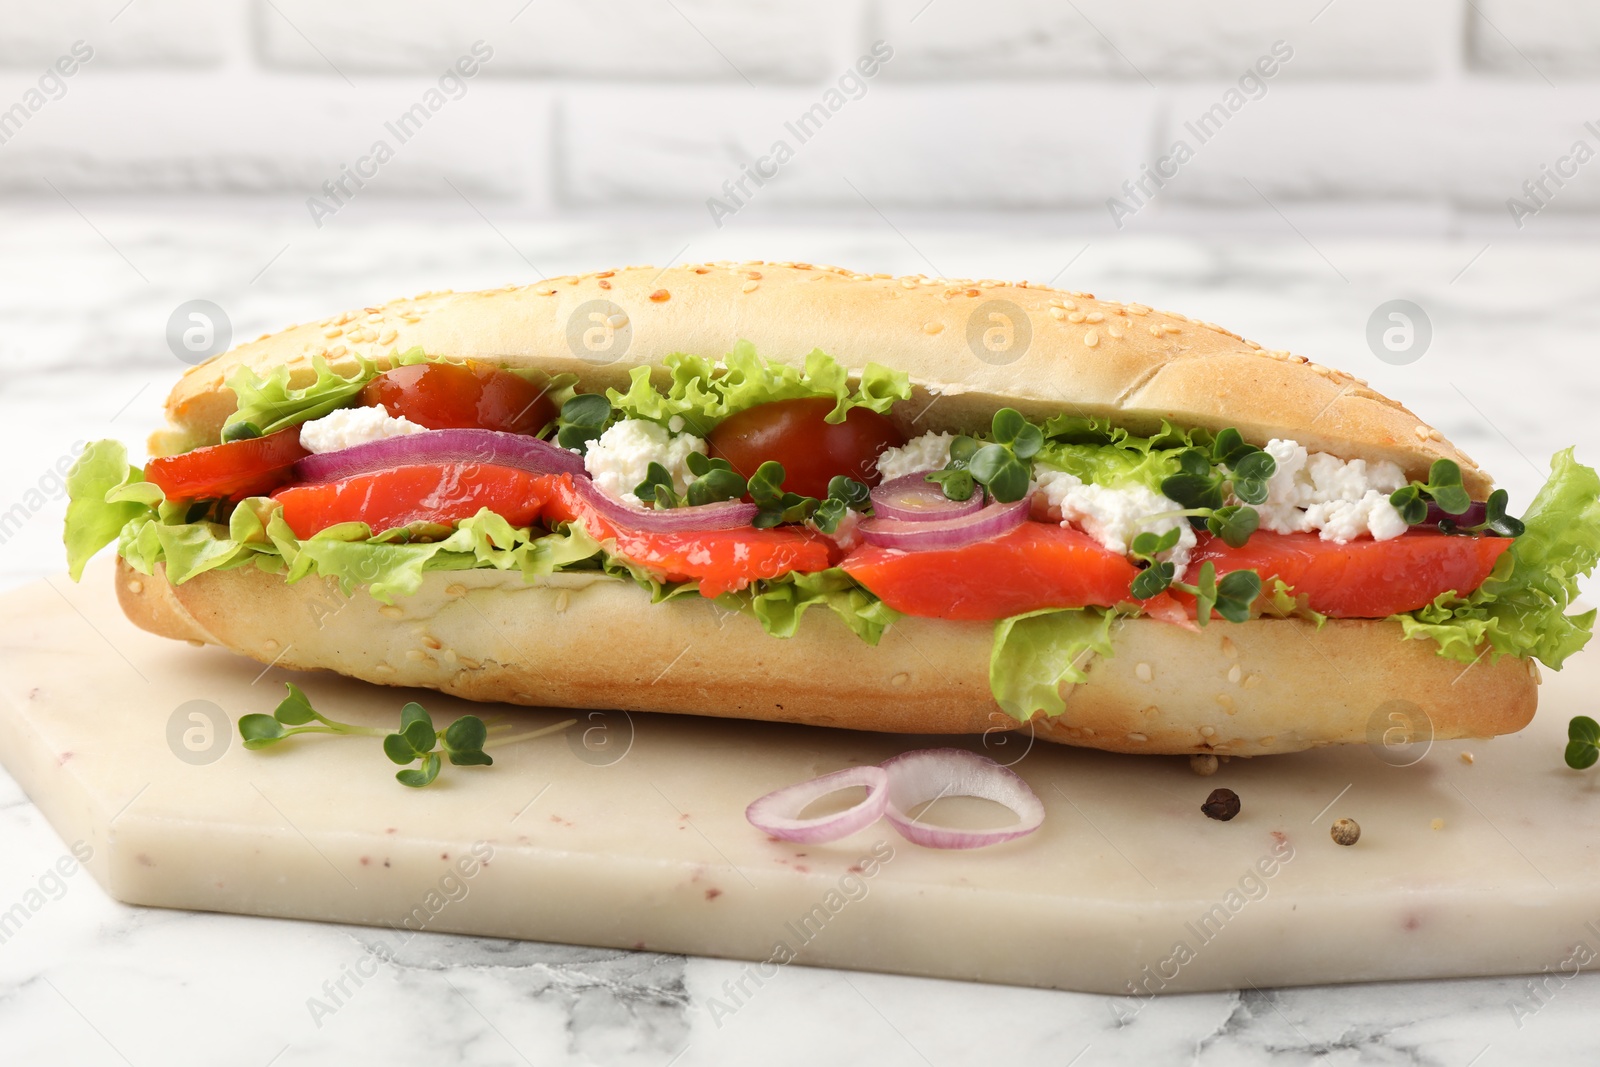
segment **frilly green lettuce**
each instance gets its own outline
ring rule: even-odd
[[[1090,655],[1110,657],[1113,653],[1109,630],[1119,613],[1112,609],[1084,608],[1076,609],[1047,609],[1000,620],[996,625],[990,665],[990,684],[995,700],[1006,713],[1024,723],[1039,711],[1052,718],[1066,711],[1060,688],[1062,682],[1081,683],[1088,680],[1082,668]]]
[[[650,367],[634,367],[630,373],[630,386],[624,393],[614,389],[606,391],[611,403],[627,417],[646,419],[664,424],[674,416],[683,417],[687,431],[703,436],[722,419],[760,404],[786,399],[830,397],[836,402],[826,421],[839,424],[853,407],[865,407],[882,415],[897,401],[910,398],[909,376],[870,362],[862,370],[858,384],[852,391],[847,369],[822,351],[814,349],[805,359],[804,370],[763,360],[748,341],[739,341],[719,366],[707,358],[679,353],[667,356],[664,361],[669,377],[664,393],[652,384]]]

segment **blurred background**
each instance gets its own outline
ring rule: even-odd
[[[0,584],[58,569],[59,464],[82,441],[109,435],[136,442],[160,422],[160,399],[197,353],[302,320],[424,289],[485,287],[622,264],[761,258],[838,263],[865,271],[1021,279],[1166,306],[1368,377],[1474,453],[1525,505],[1556,449],[1576,443],[1595,461],[1594,293],[1599,284],[1600,8],[1573,0],[1148,0],[988,0],[814,0],[804,4],[749,0],[462,0],[448,5],[368,0],[0,0],[0,443],[13,457],[0,482]],[[185,349],[179,324],[198,306],[215,328]]]

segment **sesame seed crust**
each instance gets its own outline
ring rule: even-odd
[[[390,353],[418,346],[433,355],[576,373],[584,390],[624,385],[631,367],[656,364],[673,351],[720,357],[742,338],[769,359],[798,366],[817,347],[856,371],[874,361],[909,373],[917,394],[907,406],[906,420],[940,399],[917,423],[921,429],[968,429],[986,423],[994,408],[1009,405],[1035,416],[1064,410],[1113,419],[1135,430],[1153,430],[1163,421],[1215,430],[1234,425],[1254,444],[1282,436],[1346,458],[1393,461],[1414,477],[1425,478],[1432,461],[1445,457],[1460,463],[1467,489],[1481,499],[1493,482],[1439,432],[1353,375],[1247,340],[1226,329],[1141,304],[1097,300],[1090,294],[1020,282],[867,274],[812,263],[718,262],[658,269],[640,266],[553,278],[481,292],[434,291],[348,311],[244,344],[187,371],[167,401],[172,428],[151,439],[154,455],[213,441],[235,402],[224,381],[240,365],[262,374],[286,363],[296,385],[309,380],[314,355],[344,370],[357,355],[383,364]],[[581,305],[599,299],[618,305],[631,326],[630,346],[618,360],[599,366],[571,350],[569,326]],[[986,328],[1008,325],[1028,343],[998,357],[981,347]],[[1024,314],[1027,330],[1004,318]]]

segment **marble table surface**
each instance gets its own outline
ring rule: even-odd
[[[136,443],[159,422],[160,401],[183,366],[165,344],[166,319],[184,300],[210,299],[226,310],[238,339],[339,309],[429,288],[474,288],[623,263],[753,257],[838,262],[865,270],[1029,279],[1172,308],[1358,373],[1438,425],[1526,503],[1554,450],[1576,442],[1587,461],[1600,460],[1600,377],[1592,357],[1600,309],[1600,250],[1524,239],[1387,240],[1314,233],[1240,239],[1116,237],[1052,227],[892,225],[844,229],[815,226],[690,232],[641,224],[512,224],[477,215],[310,227],[301,219],[248,210],[161,214],[83,204],[79,210],[0,207],[0,368],[0,515],[0,590],[58,570],[61,497],[51,469],[81,441],[112,435]],[[1161,998],[1124,1024],[1103,996],[788,967],[728,1019],[707,1010],[743,965],[719,960],[428,934],[416,938],[333,1016],[313,1020],[305,1001],[366,951],[376,932],[360,928],[134,908],[110,900],[86,874],[55,875],[67,848],[11,779],[0,772],[0,913],[37,889],[46,902],[0,942],[0,1061],[9,1064],[490,1064],[1020,1064],[1508,1064],[1592,1060],[1600,979],[1588,974],[1240,991]],[[1372,311],[1393,298],[1414,301],[1431,321],[1430,347],[1405,366],[1381,361],[1365,340]]]

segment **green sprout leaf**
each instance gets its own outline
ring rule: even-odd
[[[678,506],[678,500],[671,475],[661,463],[653,461],[648,464],[645,479],[632,490],[642,503],[651,504],[660,509],[670,509]]]
[[[786,522],[803,522],[815,511],[820,502],[815,498],[784,491],[782,485],[786,473],[782,465],[774,461],[766,461],[760,465],[748,481],[748,492],[751,499],[758,507],[758,514],[751,524],[757,528],[770,528]]]
[[[1261,579],[1256,572],[1248,570],[1232,571],[1223,577],[1217,587],[1216,611],[1228,621],[1238,623],[1249,620],[1252,605],[1261,593]]]
[[[225,426],[221,436],[221,442],[226,443],[259,438],[263,435],[260,428],[251,422],[241,422],[231,425]]]
[[[432,751],[435,746],[438,736],[430,715],[423,706],[415,702],[409,702],[402,708],[400,736],[404,737],[416,753],[420,754]]]
[[[1600,723],[1588,716],[1579,715],[1572,718],[1569,724],[1569,739],[1595,746],[1600,746]]]
[[[692,452],[686,457],[686,465],[695,479],[688,484],[685,495],[688,504],[696,506],[736,499],[744,496],[748,490],[747,481],[734,470],[729,462],[721,458],[711,458],[702,453]]]
[[[1158,595],[1171,586],[1175,575],[1175,566],[1169,562],[1156,562],[1140,571],[1135,577],[1130,588],[1131,594],[1137,599],[1147,599]]]
[[[421,788],[430,784],[437,778],[442,763],[439,753],[431,752],[424,757],[420,768],[408,768],[397,772],[395,777],[401,784],[414,788]]]
[[[984,485],[993,499],[1002,503],[1014,502],[1026,495],[1031,476],[1030,468],[1015,456],[1007,446],[992,442],[978,448],[968,463],[968,469],[976,482]]]
[[[1568,743],[1565,750],[1565,761],[1569,767],[1579,770],[1585,770],[1594,765],[1600,758],[1600,747],[1582,742],[1574,741]]]
[[[385,736],[383,740],[383,750],[386,756],[393,762],[402,766],[415,761],[421,754],[412,745],[410,741],[403,733],[392,733]]]
[[[598,438],[604,431],[612,416],[612,407],[608,398],[601,394],[575,394],[563,404],[557,422],[556,443],[564,448],[584,451],[588,441]]]
[[[443,733],[442,741],[450,762],[457,766],[492,765],[493,759],[483,751],[488,737],[487,728],[482,719],[472,715],[465,715],[453,722]]]
[[[1233,493],[1240,499],[1250,504],[1263,504],[1268,495],[1268,482],[1276,470],[1276,461],[1271,455],[1256,448],[1231,465]]]
[[[272,716],[261,714],[250,714],[239,718],[238,727],[245,748],[253,750],[264,748],[276,743],[287,736],[280,722]]]
[[[1253,508],[1236,505],[1230,505],[1216,509],[1206,520],[1207,529],[1230,546],[1236,548],[1243,548],[1249,538],[1259,528],[1259,515]]]
[[[276,708],[273,717],[276,722],[289,726],[296,726],[305,724],[320,718],[311,705],[309,700],[301,690],[292,683],[286,683],[289,694]]]
[[[1408,525],[1416,525],[1425,521],[1428,513],[1427,502],[1423,497],[1421,489],[1415,482],[1391,493],[1390,502]]]
[[[1522,535],[1526,528],[1521,520],[1508,514],[1507,509],[1509,498],[1507,491],[1503,489],[1496,489],[1489,497],[1486,503],[1486,520],[1482,527],[1500,536],[1514,538]]]
[[[963,468],[948,467],[938,471],[930,472],[927,476],[927,480],[939,484],[942,488],[947,499],[962,501],[970,499],[976,488],[976,483],[970,471]]]

